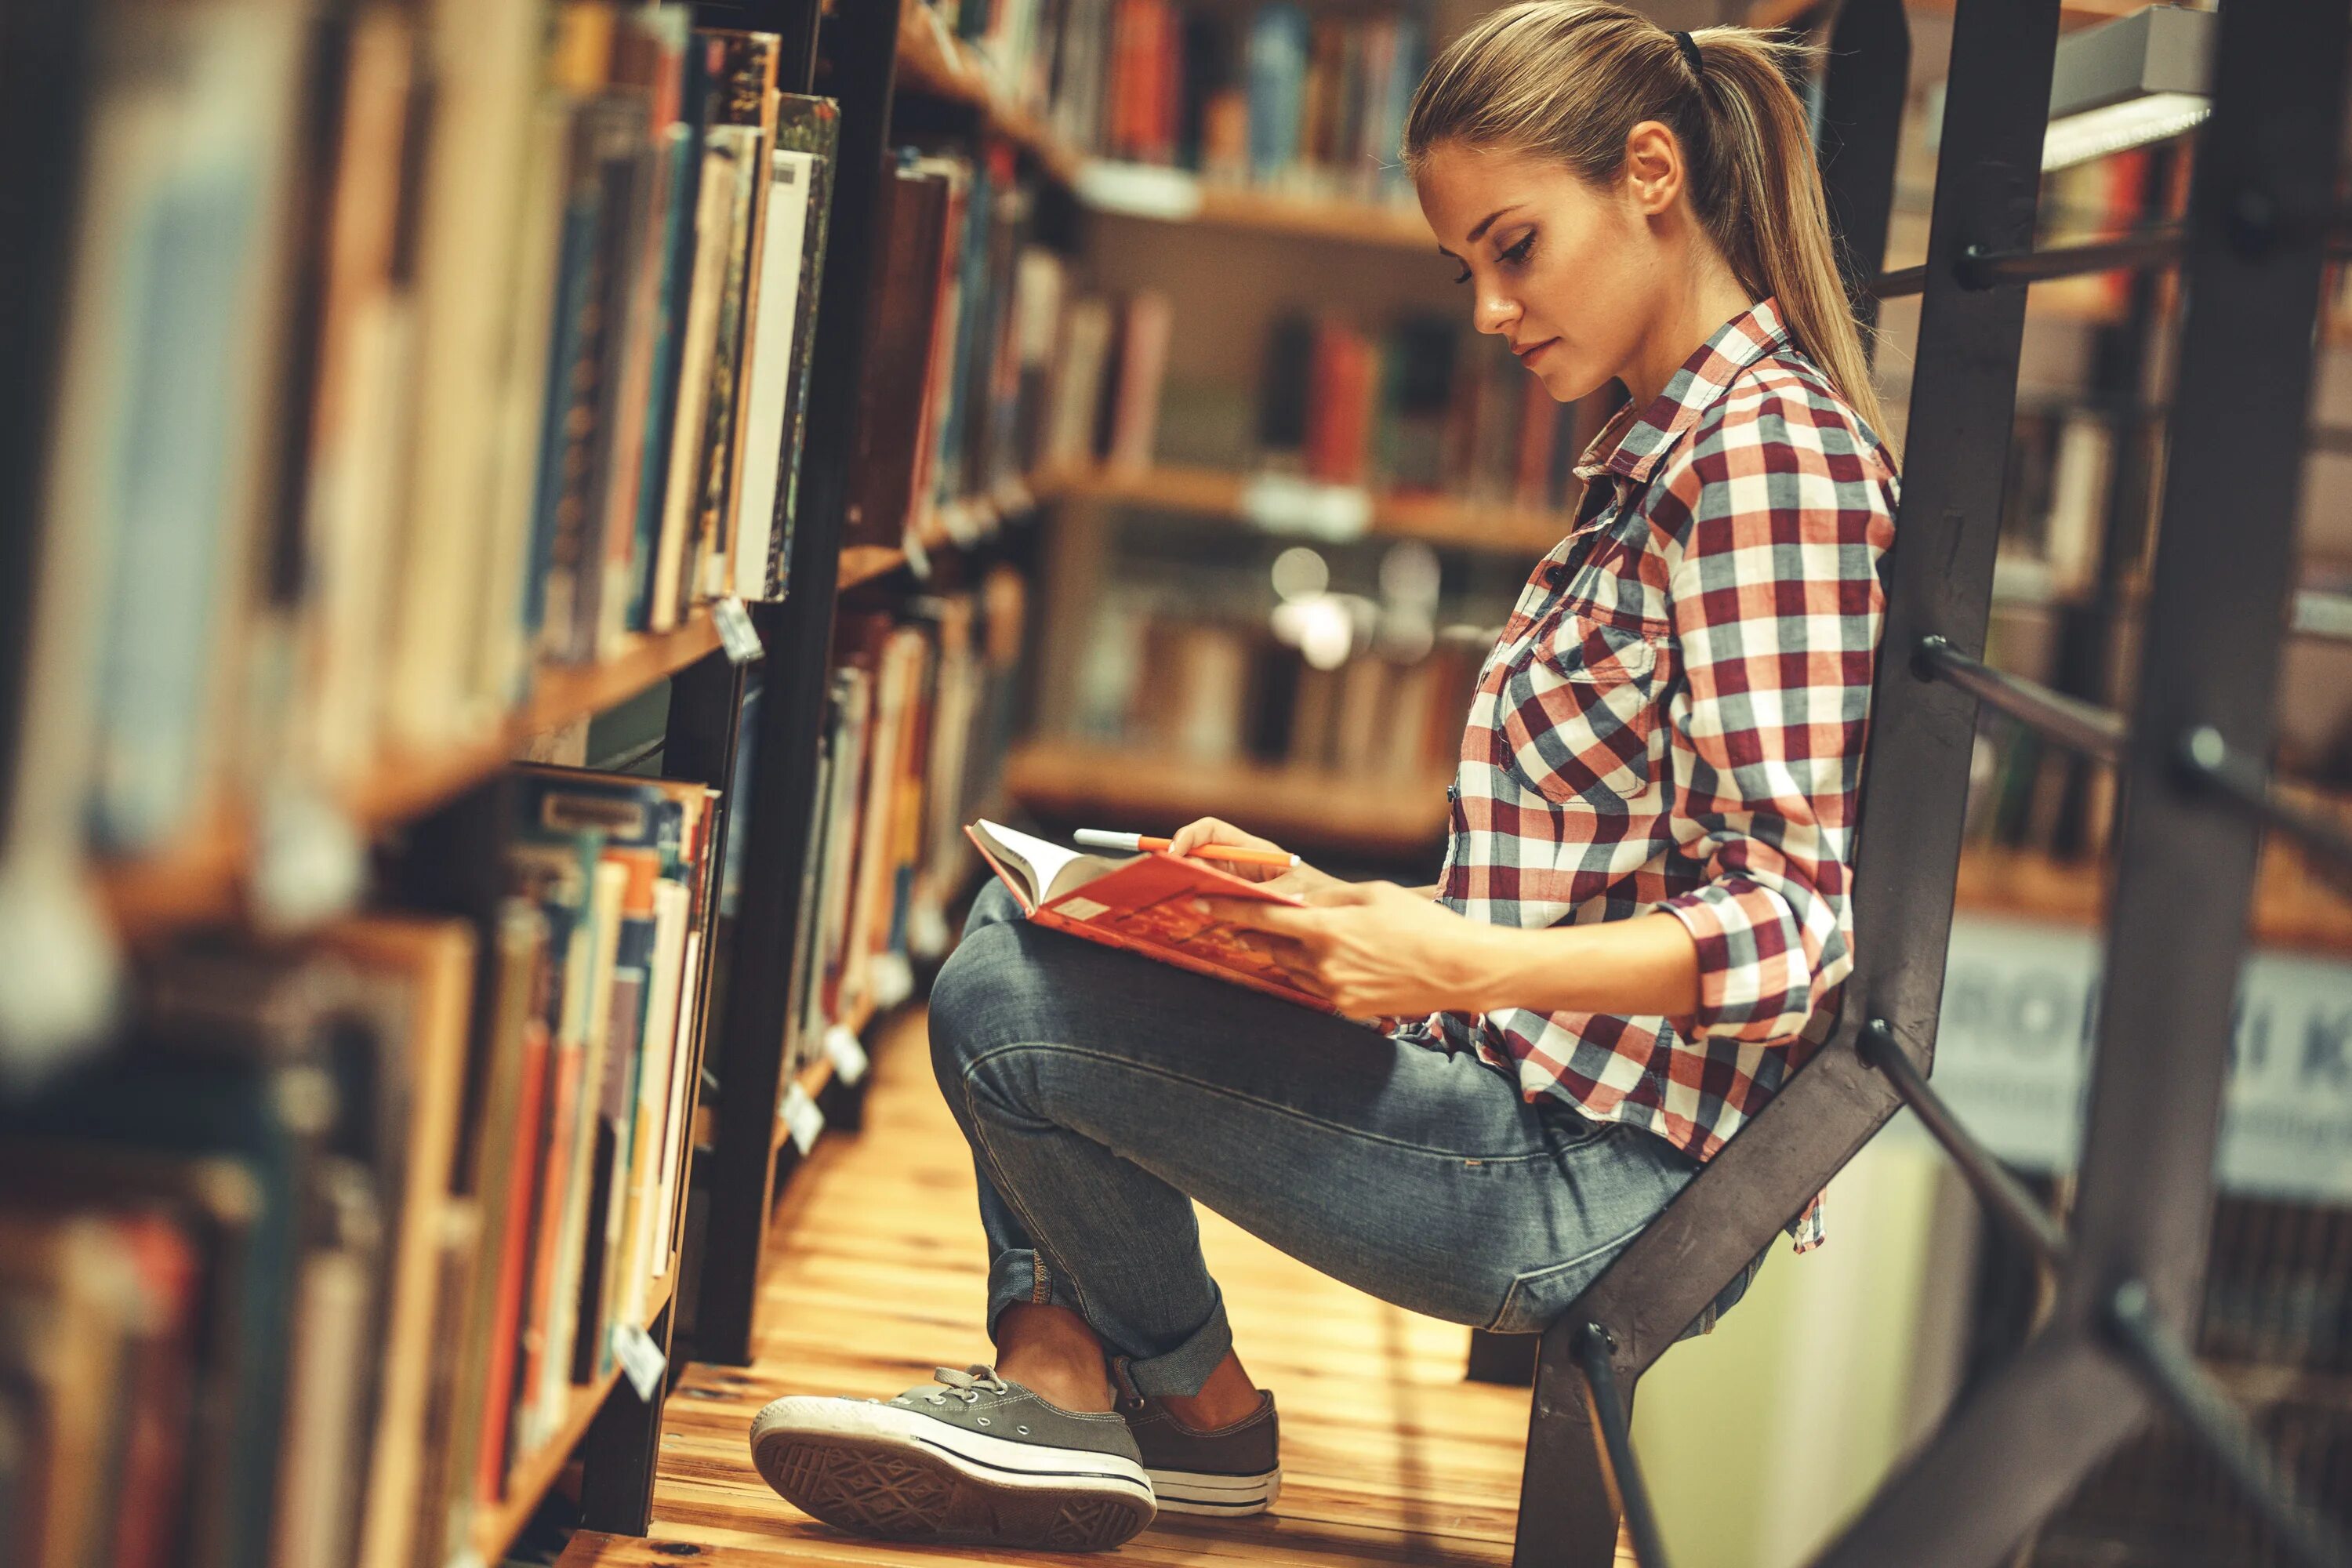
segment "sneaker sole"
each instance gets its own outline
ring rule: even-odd
[[[774,1401],[756,1416],[750,1437],[755,1467],[774,1490],[810,1515],[844,1531],[890,1540],[1091,1551],[1115,1547],[1149,1525],[1156,1511],[1150,1483],[1139,1467],[1118,1456],[1016,1442],[971,1432],[907,1411],[873,1404],[797,1396]]]
[[[1278,1499],[1283,1475],[1278,1468],[1258,1476],[1239,1476],[1147,1468],[1160,1512],[1238,1517],[1264,1512]]]

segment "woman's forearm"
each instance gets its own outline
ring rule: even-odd
[[[1683,1016],[1696,1011],[1700,998],[1698,951],[1682,922],[1667,914],[1655,913],[1627,920],[1530,930],[1481,926],[1470,989],[1471,1012],[1513,1007],[1539,1011]]]

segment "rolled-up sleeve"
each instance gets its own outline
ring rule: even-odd
[[[1680,539],[1671,560],[1669,600],[1681,671],[1666,711],[1682,784],[1670,816],[1675,847],[1702,868],[1703,885],[1659,905],[1689,931],[1699,958],[1700,1002],[1685,1032],[1761,1044],[1799,1037],[1853,966],[1849,889],[1853,824],[1876,642],[1885,606],[1878,563],[1893,535],[1892,489],[1844,426],[1823,426],[1807,407],[1768,397],[1735,420],[1711,420],[1665,475],[1657,515]]]

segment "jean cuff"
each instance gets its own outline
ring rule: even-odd
[[[1142,1359],[1116,1353],[1111,1358],[1111,1372],[1120,1395],[1132,1399],[1172,1395],[1187,1397],[1197,1394],[1232,1350],[1232,1334],[1220,1292],[1214,1297],[1209,1317],[1180,1344],[1166,1352]]]
[[[1018,1304],[1053,1305],[1083,1314],[1083,1309],[1067,1277],[1032,1249],[1017,1248],[997,1254],[989,1269],[986,1325],[992,1342],[995,1336],[995,1325],[1004,1308]]]

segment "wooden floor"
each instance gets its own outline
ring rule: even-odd
[[[933,1083],[919,1015],[879,1044],[863,1132],[828,1136],[790,1184],[766,1264],[758,1362],[745,1369],[692,1366],[669,1402],[650,1540],[577,1535],[558,1568],[673,1568],[686,1557],[728,1568],[767,1568],[777,1563],[937,1564],[945,1562],[1127,1562],[1150,1564],[1326,1563],[1507,1564],[1528,1409],[1526,1392],[1463,1381],[1468,1331],[1391,1308],[1317,1274],[1205,1212],[1203,1234],[1246,1367],[1280,1402],[1285,1485],[1275,1512],[1247,1520],[1165,1520],[1111,1554],[1055,1554],[893,1545],[856,1539],[814,1521],[775,1496],[748,1462],[748,1423],[761,1404],[787,1393],[886,1397],[929,1378],[931,1368],[989,1359],[982,1321],[984,1263],[967,1149]]]

